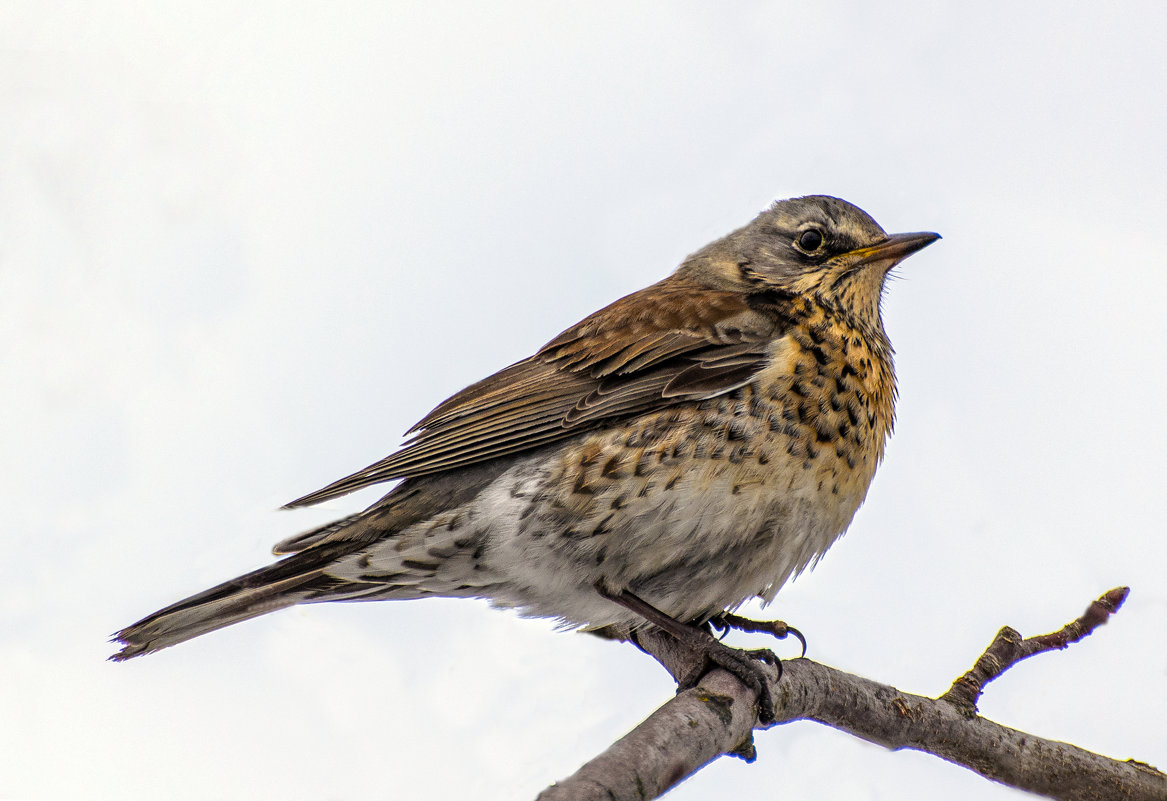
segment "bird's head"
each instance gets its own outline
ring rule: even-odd
[[[885,279],[889,271],[903,259],[941,237],[934,233],[889,234],[864,211],[841,199],[828,196],[809,196],[778,201],[747,225],[691,255],[677,271],[677,275],[714,287],[750,293],[772,291],[815,298],[822,304],[865,324],[882,328],[879,308]]]

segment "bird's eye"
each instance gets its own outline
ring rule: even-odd
[[[808,253],[816,251],[823,244],[823,237],[820,231],[816,229],[809,229],[801,233],[797,241],[799,248]]]

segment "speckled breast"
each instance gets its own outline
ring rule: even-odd
[[[631,589],[679,618],[698,618],[759,595],[769,601],[785,581],[817,559],[844,530],[865,496],[893,424],[895,387],[889,348],[881,332],[866,332],[839,322],[821,308],[807,305],[797,322],[773,343],[771,363],[752,383],[717,397],[668,409],[581,438],[558,454],[548,479],[523,515],[522,536],[541,539],[564,560],[565,569],[580,570],[612,587]]]

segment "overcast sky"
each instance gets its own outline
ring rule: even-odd
[[[905,263],[884,304],[901,383],[898,423],[886,460],[846,538],[767,609],[808,634],[812,658],[922,695],[940,694],[1006,623],[1032,635],[1060,627],[1111,586],[1132,586],[1127,608],[1083,644],[1025,662],[989,687],[981,710],[998,722],[1117,757],[1167,764],[1167,547],[1162,514],[1166,429],[1167,115],[1162,4],[509,3],[1,3],[0,15],[0,528],[0,797],[50,799],[509,799],[530,797],[620,736],[673,693],[667,675],[643,653],[464,600],[313,606],[271,615],[124,665],[106,663],[109,633],[170,602],[267,562],[274,541],[376,500],[377,489],[297,513],[276,507],[390,453],[404,430],[450,393],[526,355],[587,313],[668,273],[686,254],[747,221],[775,198],[827,192],[859,204],[890,231],[938,230],[945,239]],[[758,763],[724,759],[675,790],[669,798],[1008,799],[1019,795],[927,755],[890,752],[806,721],[757,735]]]

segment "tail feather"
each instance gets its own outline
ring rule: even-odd
[[[300,603],[424,597],[438,593],[419,586],[415,576],[394,584],[387,575],[369,579],[360,571],[338,565],[345,557],[380,540],[390,539],[416,523],[470,501],[508,466],[502,459],[441,474],[407,479],[369,509],[284,539],[273,548],[276,555],[292,554],[274,563],[199,593],[160,610],[115,634],[112,640],[124,646],[109,659],[117,662],[150,653],[232,624]],[[446,595],[473,595],[472,588],[452,586],[441,591]],[[397,566],[402,566],[409,556],[403,552]]]
[[[271,550],[276,556],[301,552],[312,546],[319,544],[332,535],[349,527],[357,520],[366,517],[366,512],[359,512],[286,538],[277,543]]]
[[[324,574],[324,568],[349,549],[330,543],[301,552],[268,566],[223,583],[171,605],[148,616],[115,634],[112,641],[123,644],[123,648],[109,658],[113,661],[121,661],[159,650],[220,628],[296,604],[308,598],[323,584],[331,584],[334,580]]]

